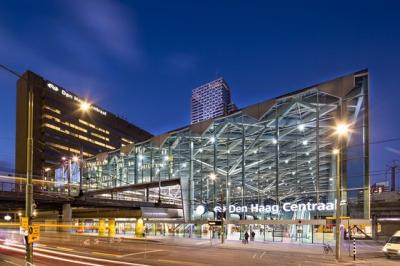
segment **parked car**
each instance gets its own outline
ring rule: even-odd
[[[393,256],[400,256],[400,231],[397,231],[393,236],[389,238],[389,239],[385,245],[382,249],[383,253],[385,254],[387,258],[389,258]]]

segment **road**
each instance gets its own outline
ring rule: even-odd
[[[321,246],[312,245],[259,244],[253,243],[246,245],[233,241],[222,245],[216,240],[212,243],[206,240],[180,239],[148,240],[118,239],[111,239],[88,236],[71,235],[67,233],[42,233],[40,241],[35,243],[34,264],[39,265],[153,265],[186,265],[190,266],[213,265],[297,265],[337,265],[332,254],[323,255]],[[0,265],[21,265],[24,257],[24,248],[21,237],[18,232],[2,231],[0,235]],[[364,254],[359,254],[362,258],[356,262],[362,265],[397,265],[400,261],[395,259],[388,260],[380,253],[378,248],[372,245],[370,250],[366,247]],[[344,256],[348,260],[341,264],[350,265],[354,264],[348,257]]]

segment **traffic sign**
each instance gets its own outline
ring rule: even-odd
[[[29,227],[28,234],[28,243],[32,243],[38,241],[40,237],[40,226],[38,225],[33,225]]]
[[[26,217],[21,217],[20,220],[20,227],[21,227],[26,230],[28,229],[28,218]]]

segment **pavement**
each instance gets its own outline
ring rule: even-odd
[[[380,251],[382,244],[372,241],[358,241],[358,259],[354,262],[348,255],[348,250],[343,246],[342,254],[343,259],[339,264],[335,261],[334,254],[323,254],[321,245],[311,244],[254,242],[245,245],[238,241],[227,240],[223,245],[218,239],[213,240],[180,238],[176,237],[151,237],[143,239],[136,239],[132,237],[116,238],[98,237],[94,235],[76,235],[65,233],[42,233],[40,241],[35,244],[34,263],[39,266],[52,265],[142,265],[176,265],[201,266],[216,265],[220,266],[229,265],[291,265],[295,266],[308,265],[400,265],[400,259],[386,259]],[[23,265],[24,247],[19,235],[15,232],[7,232],[0,235],[0,265]]]

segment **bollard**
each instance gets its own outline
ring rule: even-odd
[[[356,257],[356,241],[354,237],[353,239],[353,261],[355,261]]]

